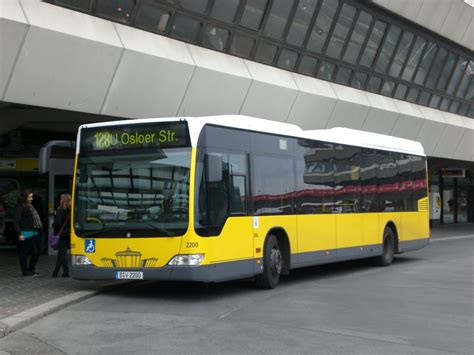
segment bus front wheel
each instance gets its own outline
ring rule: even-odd
[[[393,231],[390,227],[386,227],[384,231],[383,246],[383,250],[382,255],[378,256],[373,259],[375,265],[380,266],[387,266],[391,264],[393,260],[395,247],[395,240]]]
[[[283,266],[283,258],[278,242],[277,238],[273,235],[269,235],[266,240],[264,245],[263,268],[263,273],[256,276],[256,287],[263,289],[273,289],[277,286]]]

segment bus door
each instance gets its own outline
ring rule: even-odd
[[[207,163],[213,165],[211,157],[222,162],[222,177],[217,180],[208,181],[205,185],[201,187],[198,193],[198,225],[212,229],[211,236],[217,236],[212,239],[212,250],[209,250],[212,262],[223,262],[247,260],[249,269],[254,269],[250,262],[253,257],[253,242],[252,219],[248,214],[249,181],[248,176],[248,159],[246,153],[232,152],[226,152],[221,149],[210,149],[207,153]]]
[[[280,154],[264,154],[258,153],[253,156],[252,163],[252,176],[253,208],[255,216],[253,217],[254,239],[254,254],[257,259],[263,257],[265,240],[268,234],[275,228],[285,231],[288,237],[291,252],[295,253],[298,249],[296,216],[294,212],[295,182],[295,173],[293,156]]]

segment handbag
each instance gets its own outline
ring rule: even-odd
[[[49,246],[54,250],[58,250],[59,244],[59,235],[53,234],[52,233],[49,237]]]
[[[51,234],[48,239],[49,245],[53,250],[58,250],[59,246],[60,236],[62,232],[69,220],[70,216],[70,214],[69,213],[68,217],[57,234]]]

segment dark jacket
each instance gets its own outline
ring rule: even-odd
[[[70,213],[71,213],[70,209],[66,209],[59,207],[56,211],[56,212],[53,224],[54,232],[56,234],[58,234],[63,225],[65,225],[61,233],[60,238],[61,239],[68,241],[70,240]]]
[[[14,227],[15,231],[19,236],[21,233],[21,231],[29,231],[38,230],[34,226],[33,216],[31,212],[28,207],[22,206],[18,206],[15,211],[14,220]]]

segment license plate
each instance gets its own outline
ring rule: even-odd
[[[115,277],[117,279],[128,279],[139,280],[143,279],[143,272],[141,271],[117,271]]]

